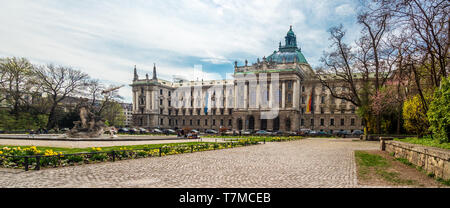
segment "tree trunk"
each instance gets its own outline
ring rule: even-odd
[[[54,126],[55,128],[56,120],[56,115],[55,113],[57,104],[52,104],[52,105],[48,119],[47,128],[49,130],[53,128]]]

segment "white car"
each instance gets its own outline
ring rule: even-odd
[[[152,132],[153,133],[163,133],[163,131],[160,131],[162,130],[155,128],[157,129],[153,129]]]

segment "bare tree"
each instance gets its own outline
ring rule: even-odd
[[[359,90],[358,80],[367,79],[367,75],[362,76],[358,73],[356,65],[357,57],[350,46],[343,42],[345,32],[342,25],[340,25],[329,29],[332,52],[325,52],[320,62],[324,63],[324,68],[317,70],[317,76],[321,83],[330,91],[332,96],[336,98],[348,101],[357,106],[362,106],[362,99]]]
[[[409,79],[414,85],[415,92],[420,95],[423,107],[427,112],[428,104],[424,94],[429,92],[440,85],[440,81],[442,77],[447,77],[449,71],[448,60],[450,41],[449,43],[450,28],[449,13],[450,9],[448,1],[442,0],[373,0],[374,9],[372,11],[372,18],[377,18],[376,14],[389,13],[392,17],[391,27],[396,27],[397,32],[392,34],[396,39],[400,39],[403,44],[400,48],[396,46],[403,54],[401,69],[410,74]]]
[[[118,89],[122,87],[123,86],[119,86],[111,85],[107,87],[103,84],[101,83],[97,80],[92,80],[88,83],[87,88],[88,97],[90,98],[90,103],[91,109],[96,116],[100,116],[102,115],[104,110],[112,106],[114,104],[113,103],[117,102],[122,99],[123,99],[118,93]]]
[[[56,111],[57,107],[66,97],[70,96],[74,96],[87,86],[88,75],[78,70],[73,69],[69,67],[58,66],[50,65],[42,66],[36,69],[36,74],[39,79],[44,93],[46,93],[49,99],[51,104],[47,126],[48,130],[56,126]]]
[[[450,44],[449,40],[450,32],[450,27],[449,15],[450,9],[448,1],[444,0],[373,0],[379,3],[379,10],[391,13],[395,18],[395,26],[404,33],[410,34],[409,40],[411,43],[410,51],[412,64],[425,66],[429,73],[430,82],[433,86],[438,87],[440,83],[441,77],[447,77],[449,72],[448,58]]]

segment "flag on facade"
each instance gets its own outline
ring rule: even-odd
[[[306,112],[311,112],[312,104],[313,91],[312,89],[311,94],[309,98]]]
[[[208,100],[209,96],[208,92],[204,93],[206,94],[205,97],[205,105],[204,112],[206,116],[208,109]]]

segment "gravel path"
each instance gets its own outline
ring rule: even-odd
[[[22,170],[0,169],[0,187],[211,187],[215,188],[224,187],[286,187],[357,187],[356,165],[353,150],[371,150],[378,149],[379,142],[371,142],[353,141],[349,139],[327,139],[315,138],[288,142],[277,142],[245,147],[167,156],[159,158],[150,158],[93,164],[73,167],[67,167],[26,172]]]

